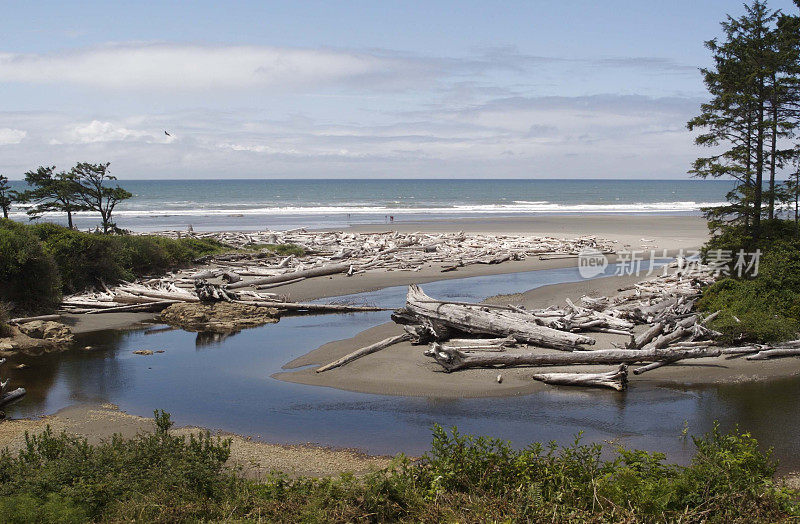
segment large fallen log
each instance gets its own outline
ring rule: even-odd
[[[434,359],[449,372],[467,368],[486,367],[495,367],[528,366],[532,367],[583,364],[630,364],[638,362],[652,362],[666,360],[711,357],[718,357],[722,351],[718,348],[694,348],[678,350],[667,348],[639,349],[614,349],[560,353],[468,353],[452,350],[443,349],[433,355]]]
[[[622,364],[617,370],[603,373],[550,373],[534,374],[532,378],[549,384],[558,385],[593,387],[604,387],[616,390],[621,391],[627,388],[627,365]]]
[[[236,300],[232,303],[237,303],[256,306],[276,308],[291,311],[341,312],[362,312],[387,311],[391,309],[371,306],[358,306],[339,304],[325,304],[303,303],[284,302],[274,301]]]
[[[773,349],[768,349],[760,351],[753,355],[746,357],[746,360],[765,360],[775,358],[782,358],[796,356],[800,356],[800,348],[777,348]]]
[[[23,317],[13,318],[7,321],[10,324],[20,324],[28,322],[40,320],[41,321],[54,321],[59,320],[61,315],[57,314],[53,314],[51,315],[45,315],[29,317]]]
[[[403,341],[411,340],[412,336],[408,333],[403,333],[403,334],[387,338],[374,344],[361,348],[346,355],[332,362],[317,369],[315,373],[320,373],[343,365],[362,357]]]
[[[159,300],[150,302],[107,308],[98,308],[85,311],[85,314],[94,314],[120,312],[155,312],[160,311],[172,304],[186,302],[182,300]]]
[[[502,309],[492,308],[479,304],[468,305],[444,303],[432,299],[416,285],[411,285],[408,290],[406,306],[393,314],[393,319],[400,324],[415,323],[424,324],[423,319],[436,323],[456,331],[479,335],[512,336],[518,341],[539,346],[569,351],[579,348],[581,344],[595,344],[595,339],[582,335],[558,330],[533,323],[530,315]]]
[[[326,266],[304,270],[291,272],[280,275],[271,276],[233,283],[227,286],[228,289],[235,289],[245,287],[277,283],[295,279],[302,277],[309,278],[324,276],[347,272],[350,268],[350,264],[334,264]]]
[[[22,399],[26,394],[26,390],[21,387],[6,393],[0,395],[0,409],[1,409],[10,404],[18,401]]]

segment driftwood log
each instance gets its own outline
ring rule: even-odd
[[[9,405],[22,399],[26,394],[26,389],[21,387],[13,390],[9,392],[0,395],[0,410]]]
[[[559,385],[594,387],[603,387],[621,391],[627,389],[627,365],[623,364],[616,370],[602,373],[550,373],[534,374],[533,378],[548,384]]]
[[[274,301],[238,300],[232,302],[242,304],[281,309],[291,311],[335,312],[345,313],[346,312],[360,312],[387,311],[391,309],[371,306],[357,306],[341,304],[326,304],[304,303],[282,302]]]
[[[747,360],[766,360],[776,358],[783,358],[787,357],[800,356],[800,348],[777,348],[773,349],[768,349],[762,350],[753,355],[746,357]]]
[[[13,318],[7,321],[10,324],[20,324],[33,321],[56,321],[60,319],[61,315],[57,314],[53,314],[51,315],[46,315],[27,317],[23,317]]]
[[[332,362],[317,369],[315,373],[320,373],[343,365],[370,354],[378,351],[395,344],[408,340],[412,338],[409,333],[404,333],[396,336],[387,338],[381,341],[359,349],[348,354]]]
[[[493,367],[528,366],[532,367],[583,364],[630,364],[638,362],[650,362],[666,360],[711,357],[718,357],[721,353],[720,348],[693,348],[678,350],[670,348],[655,348],[647,350],[612,349],[563,353],[468,353],[453,350],[442,350],[433,355],[436,361],[449,372],[467,368],[484,367]]]
[[[478,335],[512,336],[518,341],[539,346],[571,351],[578,348],[583,344],[595,344],[595,339],[582,335],[563,331],[535,324],[529,315],[503,309],[477,304],[468,305],[443,303],[432,299],[416,285],[411,285],[408,290],[406,306],[392,315],[396,322],[403,324],[413,323],[424,324],[423,319],[456,331]]]
[[[291,272],[280,275],[259,278],[252,280],[233,283],[227,286],[228,289],[235,289],[239,288],[284,282],[302,277],[309,278],[324,276],[347,272],[350,268],[350,264],[334,264],[326,266],[304,270]]]

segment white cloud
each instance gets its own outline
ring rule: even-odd
[[[174,136],[168,136],[162,132],[155,132],[143,130],[129,129],[125,127],[109,122],[94,120],[87,124],[79,124],[72,127],[68,132],[66,136],[66,141],[74,143],[89,143],[123,141],[142,141],[150,143],[158,142],[161,143],[169,143],[174,140]],[[64,143],[65,140],[55,139],[56,143]]]
[[[39,54],[22,54],[0,53],[0,82],[38,83],[45,84],[65,83],[96,88],[127,90],[148,90],[166,93],[170,90],[191,91],[218,89],[317,87],[321,85],[365,80],[384,81],[388,78],[398,80],[411,73],[424,74],[427,66],[404,58],[329,49],[286,48],[262,46],[207,45],[161,43],[128,43],[102,46],[61,53]]]
[[[5,145],[10,145],[19,144],[27,136],[27,132],[23,130],[8,128],[0,128],[0,146]]]

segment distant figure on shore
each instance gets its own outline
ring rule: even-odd
[[[393,215],[391,216],[389,216],[389,221],[392,222],[394,221],[394,219]]]

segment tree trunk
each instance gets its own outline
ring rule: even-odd
[[[549,384],[591,387],[605,387],[620,391],[627,389],[627,365],[623,364],[615,371],[600,373],[552,373],[534,374],[532,378]]]
[[[467,368],[505,366],[528,366],[533,367],[584,364],[614,364],[644,362],[692,358],[715,357],[721,355],[721,350],[717,348],[694,348],[679,350],[667,348],[662,349],[655,348],[647,350],[636,350],[614,349],[551,354],[539,353],[500,353],[482,354],[472,353],[468,354],[451,350],[443,350],[433,355],[436,361],[449,372]]]
[[[757,240],[760,235],[760,224],[762,205],[763,176],[764,164],[764,98],[763,94],[764,88],[764,82],[762,77],[759,84],[758,97],[757,125],[756,156],[756,176],[754,192],[753,240]]]
[[[408,333],[403,333],[403,334],[388,338],[376,343],[359,349],[346,355],[335,361],[321,367],[316,370],[316,373],[320,373],[343,365],[362,357],[403,341],[411,340],[412,336]]]
[[[26,390],[21,387],[6,393],[3,393],[0,397],[0,408],[4,408],[6,406],[10,404],[18,401],[22,399],[26,394]]]
[[[770,183],[769,206],[769,220],[774,219],[775,195],[775,185],[777,140],[777,122],[778,116],[777,97],[775,81],[775,75],[773,74],[772,84],[773,82],[772,111],[772,115],[771,130],[772,132],[770,148]]]
[[[325,304],[303,303],[249,300],[236,300],[231,302],[233,303],[274,308],[292,311],[336,312],[344,313],[347,312],[365,312],[386,311],[390,308],[385,308],[369,306],[358,306],[339,304]]]
[[[586,336],[537,325],[531,315],[500,309],[496,309],[480,304],[468,305],[444,303],[434,300],[423,292],[417,285],[410,285],[408,292],[406,306],[393,314],[393,319],[400,324],[421,323],[425,319],[456,331],[478,335],[492,335],[502,337],[511,336],[520,342],[569,351],[579,348],[581,344],[595,344],[595,339]],[[415,319],[413,323],[408,318]]]
[[[68,219],[68,227],[70,230],[74,229],[72,215],[72,211],[68,209],[67,211]]]
[[[765,360],[773,358],[780,358],[796,356],[800,356],[800,348],[777,348],[771,349],[763,350],[754,355],[746,357],[747,360]]]
[[[309,278],[320,276],[325,276],[347,272],[350,266],[349,264],[337,264],[300,271],[296,271],[284,274],[254,279],[254,280],[238,282],[228,285],[226,289],[234,289],[259,285],[277,283],[295,279],[302,277]]]

